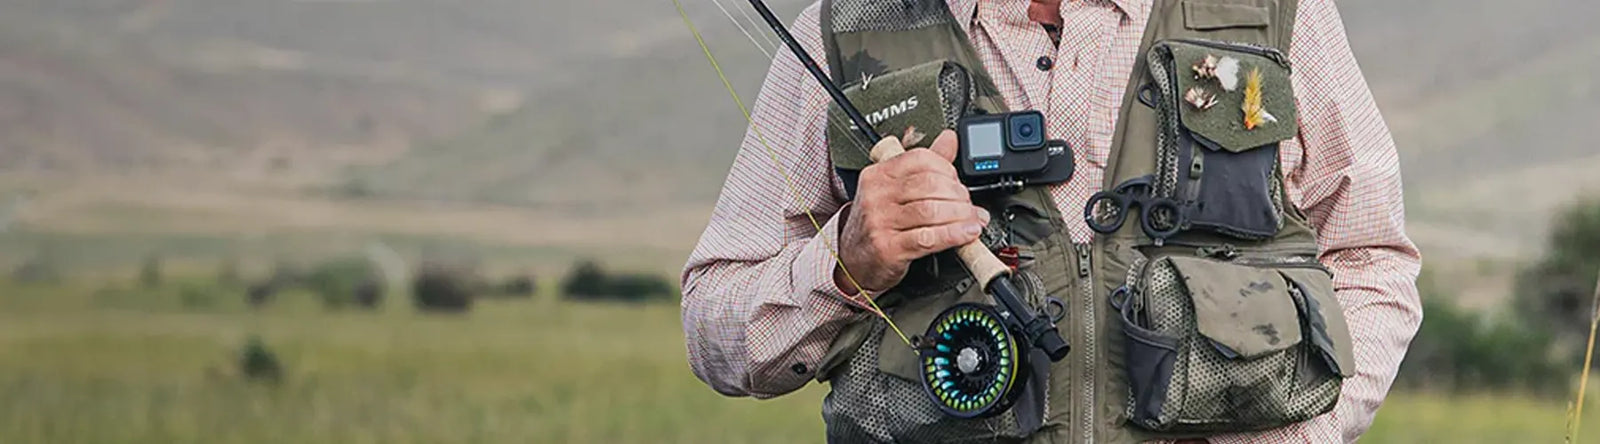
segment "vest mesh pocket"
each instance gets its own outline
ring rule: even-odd
[[[1135,270],[1137,287],[1120,308],[1127,338],[1127,370],[1130,383],[1129,420],[1138,426],[1158,432],[1191,433],[1234,432],[1272,428],[1302,421],[1331,410],[1338,399],[1342,378],[1322,345],[1349,348],[1347,336],[1330,343],[1327,322],[1312,324],[1296,284],[1270,265],[1251,266],[1191,257],[1169,256],[1154,259]]]
[[[835,32],[890,31],[902,31],[950,22],[950,15],[943,1],[892,1],[870,0],[832,0],[831,11],[834,18],[833,27]]]

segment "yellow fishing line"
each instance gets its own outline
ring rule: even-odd
[[[679,0],[672,0],[678,12],[726,89],[749,124],[758,142],[764,149],[784,180],[786,186],[794,202],[804,213],[818,233],[822,233],[822,226],[811,212],[804,199],[794,186],[791,177],[782,165],[776,152],[768,144],[759,126],[753,120],[751,115],[693,23]],[[827,250],[850,284],[857,290],[857,294],[865,299],[876,315],[885,321],[890,328],[897,334],[908,347],[914,347],[911,341],[874,301],[873,296],[860,285],[839,258],[833,245],[827,244]]]
[[[1595,311],[1591,318],[1591,322],[1580,380],[1578,391],[1575,401],[1576,405],[1572,420],[1572,424],[1568,437],[1568,442],[1572,442],[1577,439],[1581,423],[1583,407],[1585,402],[1587,382],[1589,378],[1597,328],[1600,328],[1600,282],[1597,282],[1593,303]]]

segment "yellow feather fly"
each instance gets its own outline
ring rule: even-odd
[[[1252,130],[1256,127],[1265,124],[1268,120],[1262,104],[1262,82],[1259,68],[1253,68],[1248,74],[1244,90],[1244,96],[1241,109],[1244,113],[1244,125],[1247,130]]]

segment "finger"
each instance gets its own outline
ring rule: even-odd
[[[898,189],[894,199],[894,203],[903,204],[923,200],[934,200],[970,203],[970,191],[956,179],[937,173],[929,173],[925,172],[908,177],[898,181]]]
[[[885,187],[880,185],[888,180],[885,174],[885,168],[883,164],[869,164],[859,172],[857,183],[857,191],[855,201],[870,201],[874,200],[872,197],[883,194]]]
[[[959,178],[953,163],[928,149],[912,149],[902,155],[883,164],[883,174],[890,178],[902,178],[925,172],[935,173],[952,178]]]
[[[959,222],[956,223],[917,228],[897,233],[896,237],[895,246],[899,248],[898,259],[908,261],[953,248],[975,241],[980,237],[983,226],[976,222]]]
[[[947,165],[953,163],[957,157],[959,145],[956,133],[952,130],[946,129],[940,133],[930,146],[929,149],[943,158],[944,161]]]
[[[904,151],[904,146],[898,138],[892,135],[887,135],[880,140],[869,152],[870,159],[875,163],[883,162],[899,155]]]
[[[986,224],[987,211],[966,203],[950,201],[928,200],[922,200],[901,205],[891,221],[891,228],[898,230],[908,230],[921,227],[936,226],[957,223],[976,223],[982,225]]]

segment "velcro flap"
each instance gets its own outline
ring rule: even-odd
[[[929,146],[942,130],[949,128],[965,109],[971,93],[971,81],[964,68],[952,62],[939,60],[857,81],[844,90],[844,94],[880,135],[900,137],[908,148]],[[868,153],[873,145],[859,133],[854,124],[836,104],[829,104],[827,138],[834,167],[858,170],[871,163]],[[914,135],[907,141],[907,128],[914,128],[919,137]],[[941,88],[941,73],[947,85]]]
[[[1290,68],[1271,57],[1257,53],[1255,49],[1236,45],[1236,50],[1183,42],[1166,42],[1172,51],[1181,122],[1204,145],[1211,149],[1239,152],[1267,145],[1294,137],[1298,132],[1296,106],[1289,76]],[[1260,112],[1253,113],[1255,125],[1247,125],[1246,102],[1258,103]],[[1213,102],[1204,108],[1193,102]],[[1252,77],[1258,78],[1259,82],[1251,82]]]
[[[1212,340],[1219,351],[1232,359],[1251,359],[1292,347],[1302,341],[1302,332],[1295,304],[1288,291],[1289,286],[1277,271],[1192,258],[1174,256],[1169,259],[1186,287],[1193,301],[1197,326],[1200,334]]]

